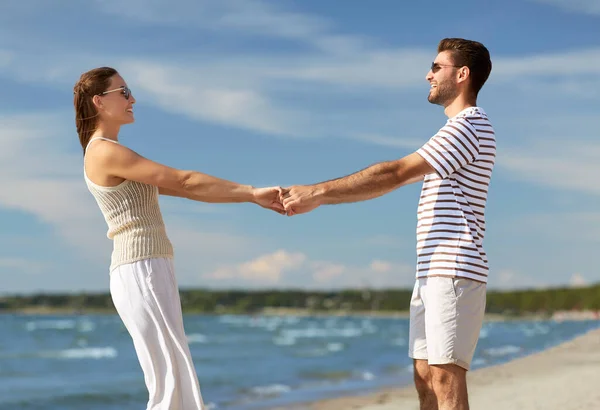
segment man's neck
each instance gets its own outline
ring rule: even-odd
[[[476,103],[476,98],[468,98],[460,94],[456,99],[452,101],[449,105],[445,107],[444,113],[448,118],[452,118],[458,114],[462,111],[467,108],[476,106],[477,102]]]

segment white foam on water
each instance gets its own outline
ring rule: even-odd
[[[338,328],[324,329],[316,328],[294,329],[287,329],[283,330],[282,335],[283,337],[296,339],[301,338],[328,338],[333,337],[352,338],[361,336],[365,333],[362,329],[353,327],[349,327],[345,328]]]
[[[325,327],[329,329],[334,328],[337,326],[338,322],[337,318],[328,318],[325,322]]]
[[[263,397],[269,397],[278,396],[282,394],[287,393],[291,391],[291,387],[281,384],[272,384],[274,385],[261,386],[255,387],[251,389],[251,392],[256,395]]]
[[[296,344],[296,339],[290,337],[286,337],[282,336],[284,337],[275,337],[272,342],[276,345],[283,346],[291,346]]]
[[[94,329],[95,331],[96,325],[92,322],[87,320],[83,320],[85,321],[80,322],[78,328],[79,331],[85,333],[92,332]]]
[[[549,333],[550,329],[549,327],[542,324],[534,323],[529,327],[523,327],[522,330],[524,334],[528,337],[532,337],[538,335],[543,335]]]
[[[494,348],[489,348],[484,350],[485,354],[492,356],[504,356],[514,354],[519,352],[522,350],[520,347],[512,345],[507,345],[503,346]]]
[[[486,339],[488,337],[489,333],[489,329],[484,327],[482,327],[481,331],[480,329],[479,339]]]
[[[91,348],[81,348],[67,349],[55,352],[50,352],[42,353],[41,356],[49,358],[70,359],[97,359],[114,358],[118,355],[116,349],[109,347],[101,347]]]
[[[345,346],[341,343],[329,343],[327,346],[327,350],[331,352],[338,352],[343,350]]]
[[[362,322],[362,329],[368,334],[373,334],[378,332],[378,330],[377,326],[374,325],[372,321],[368,319],[364,319]]]
[[[395,338],[397,339],[392,340],[391,344],[394,346],[400,346],[402,347],[407,345],[407,343],[406,339],[402,337]]]
[[[25,326],[28,331],[34,331],[40,329],[52,329],[59,330],[74,329],[76,326],[76,322],[73,320],[68,320],[53,320],[33,321],[27,322]]]
[[[295,317],[265,316],[246,316],[226,315],[219,318],[219,322],[238,327],[261,328],[270,331],[277,331],[281,326],[298,323],[299,319]]]
[[[364,372],[361,374],[361,378],[364,380],[371,380],[375,379],[375,375],[373,373],[369,372]]]
[[[88,346],[88,341],[85,339],[81,338],[77,340],[76,344],[80,347],[84,347]]]
[[[205,335],[197,333],[198,334],[191,334],[187,336],[188,343],[192,344],[195,343],[199,343],[204,344],[208,343],[208,339]]]

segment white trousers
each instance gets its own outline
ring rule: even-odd
[[[199,385],[184,329],[180,298],[172,260],[165,258],[153,258],[118,266],[110,273],[110,291],[113,302],[120,317],[131,336],[149,394],[147,410],[205,410]]]

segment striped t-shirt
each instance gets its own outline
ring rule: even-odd
[[[479,107],[469,107],[447,121],[444,127],[423,146],[417,151],[437,172],[425,176],[418,208],[417,239],[417,278],[431,276],[463,277],[486,283],[489,269],[487,257],[483,247],[483,242],[485,231],[485,211],[488,189],[496,155],[495,132],[484,110]]]

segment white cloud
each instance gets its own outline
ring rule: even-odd
[[[304,253],[279,250],[273,253],[264,255],[243,263],[227,266],[222,266],[208,274],[203,275],[204,279],[213,280],[218,287],[262,287],[267,286],[279,288],[309,288],[330,289],[351,288],[410,287],[414,281],[414,268],[405,264],[395,263],[379,260],[375,260],[366,266],[354,266],[332,261],[312,260]]]
[[[180,1],[176,4],[170,4],[157,1],[150,2],[140,0],[123,3],[116,0],[96,0],[98,4],[104,12],[132,21],[148,24],[154,26],[159,25],[180,27],[192,27],[199,30],[215,32],[271,37],[290,40],[308,44],[322,51],[330,53],[341,53],[361,47],[366,47],[368,40],[357,36],[331,34],[333,24],[328,20],[316,15],[289,10],[284,10],[284,2],[277,3],[255,0],[222,0],[218,2],[204,0],[188,1]]]
[[[149,61],[139,62],[123,62],[120,66],[122,72],[132,73],[128,82],[134,90],[141,90],[149,97],[148,101],[168,112],[185,114],[191,118],[229,125],[270,134],[287,134],[288,124],[293,121],[285,112],[272,104],[264,93],[254,86],[239,81],[228,82],[223,72],[206,72],[206,68],[202,69],[193,65],[182,67],[160,64]]]
[[[521,236],[530,235],[547,239],[551,239],[564,246],[566,243],[582,246],[600,242],[600,212],[596,211],[575,211],[551,212],[538,209],[535,213],[520,215],[510,222],[505,224],[505,228],[509,231],[515,232],[519,232]]]
[[[324,283],[330,283],[338,278],[347,271],[347,267],[343,265],[329,262],[314,262],[311,264],[311,268],[313,271],[312,277],[317,284]]]
[[[284,273],[299,269],[306,259],[305,255],[297,252],[293,253],[283,250],[279,250],[273,253],[261,256],[252,260],[233,267],[221,267],[209,274],[204,276],[204,278],[217,280],[230,279],[240,279],[261,285],[280,284]]]
[[[0,258],[0,270],[5,271],[7,278],[15,274],[15,270],[16,271],[28,274],[38,274],[43,272],[43,265],[37,262],[26,259],[20,258]]]
[[[426,140],[422,139],[401,138],[392,136],[381,135],[377,135],[372,133],[353,133],[351,132],[347,134],[349,138],[370,143],[375,145],[379,145],[393,148],[416,149],[423,145]]]
[[[587,281],[582,274],[578,273],[574,273],[571,278],[569,284],[570,286],[575,288],[580,287],[584,287],[588,285]]]
[[[386,273],[391,271],[392,269],[392,264],[388,262],[379,260],[375,260],[371,262],[370,269],[376,272]]]
[[[528,289],[536,289],[547,288],[548,284],[542,280],[534,277],[530,275],[524,274],[521,271],[512,269],[502,269],[498,271],[492,272],[491,271],[488,280],[488,287],[493,290],[505,290]]]
[[[598,70],[595,68],[600,62],[600,48],[589,48],[585,49],[563,50],[555,52],[538,53],[516,57],[505,56],[493,58],[493,68],[492,73],[493,77],[500,77],[509,80],[517,80],[525,75],[538,77],[541,76],[580,76],[591,75]]]
[[[573,191],[596,195],[600,195],[600,185],[596,177],[600,174],[600,143],[582,140],[578,141],[571,136],[560,139],[552,140],[533,140],[526,146],[508,148],[499,154],[498,166],[510,171],[514,178],[528,181],[545,186],[562,190]],[[570,142],[566,145],[564,141]]]
[[[409,241],[399,236],[396,236],[380,234],[373,236],[367,238],[364,243],[374,246],[383,247],[400,248],[408,246],[414,247],[414,238]],[[361,238],[361,244],[363,241]]]
[[[586,14],[595,15],[600,15],[600,2],[597,0],[530,0],[538,3],[545,4],[558,7],[565,10],[574,12],[578,12]]]
[[[4,50],[0,49],[0,67],[6,66],[12,62],[14,58],[13,53],[6,50]]]
[[[92,197],[87,193],[82,174],[82,156],[68,153],[67,146],[60,137],[74,133],[65,127],[66,120],[64,114],[41,114],[1,116],[0,142],[3,148],[0,152],[0,180],[4,188],[0,191],[0,206],[27,212],[52,226],[63,240],[75,247],[86,252],[91,257],[106,249],[105,241],[97,240],[101,235],[90,235],[89,230],[102,231],[101,216],[94,214],[94,203]],[[75,135],[71,141],[76,141]]]
[[[5,67],[0,69],[19,81],[38,82],[70,87],[80,73],[74,67],[90,67],[108,61],[123,72],[142,104],[148,103],[170,113],[182,114],[194,120],[210,122],[278,136],[311,137],[344,137],[390,147],[415,149],[423,140],[403,137],[415,133],[409,125],[429,117],[421,112],[410,112],[398,102],[397,91],[423,88],[423,100],[427,87],[424,77],[435,52],[435,45],[429,48],[392,48],[362,36],[338,34],[334,23],[319,16],[294,11],[291,3],[275,4],[269,2],[228,0],[217,2],[188,0],[172,5],[159,1],[133,1],[123,4],[115,0],[100,0],[95,3],[104,12],[124,19],[150,25],[186,26],[202,35],[202,30],[212,30],[214,35],[226,38],[234,29],[244,34],[256,34],[285,39],[293,39],[309,47],[301,47],[286,53],[222,48],[218,53],[205,49],[154,54],[135,58],[98,53],[90,55],[84,43],[68,52],[62,51],[45,54],[25,48],[6,50]],[[512,57],[504,55],[494,56],[494,69],[489,82],[504,87],[510,86],[527,93],[532,90],[564,97],[564,93],[589,99],[600,93],[596,67],[600,66],[600,48],[589,48]],[[538,87],[542,82],[553,87]]]

